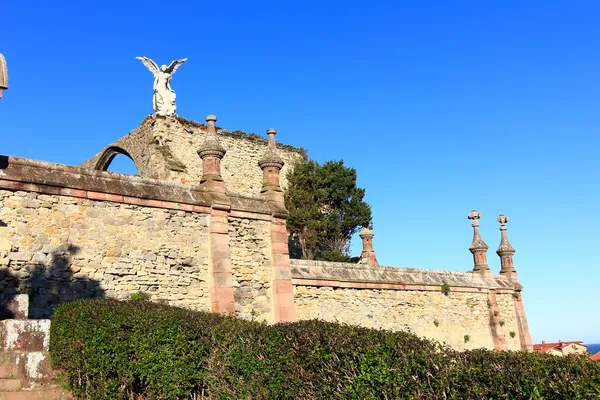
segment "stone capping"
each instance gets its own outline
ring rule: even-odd
[[[450,286],[450,292],[464,292],[481,291],[493,289],[501,293],[512,293],[516,290],[520,291],[522,287],[511,282],[503,276],[492,276],[486,277],[470,272],[461,272],[430,270],[394,267],[380,267],[376,268],[359,264],[291,259],[292,278],[295,285],[312,286],[322,286],[367,289],[414,290],[431,290],[439,291],[444,282]]]
[[[211,195],[199,187],[195,187],[188,184],[96,170],[10,156],[0,155],[0,189],[19,190],[113,202],[197,212],[209,213],[213,200]],[[245,196],[230,192],[228,195],[231,201],[231,209],[248,216],[256,213],[255,218],[262,219],[270,218],[271,210],[264,197],[259,195],[255,197]]]

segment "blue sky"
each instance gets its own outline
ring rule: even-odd
[[[0,47],[9,64],[10,87],[0,102],[0,153],[70,164],[80,163],[134,128],[151,112],[152,76],[134,56],[149,56],[161,64],[183,56],[189,58],[173,78],[180,116],[201,121],[208,114],[218,114],[220,127],[259,133],[276,126],[280,141],[305,148],[316,161],[340,159],[358,170],[359,185],[367,189],[367,201],[373,206],[375,247],[380,262],[386,265],[465,271],[473,268],[469,246],[473,233],[466,215],[473,207],[482,212],[481,231],[490,248],[488,259],[493,272],[499,272],[499,260],[495,253],[500,237],[496,217],[500,212],[509,216],[508,235],[516,251],[515,266],[525,290],[523,296],[534,341],[569,340],[600,342],[600,319],[596,317],[600,298],[600,232],[600,165],[600,26],[597,22],[600,4],[594,1],[414,2],[266,2],[163,2],[153,1],[53,2],[4,0]]]

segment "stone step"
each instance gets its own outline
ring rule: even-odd
[[[0,391],[15,391],[20,390],[22,386],[20,381],[19,379],[1,378],[0,379]]]
[[[15,351],[48,351],[49,337],[50,320],[20,320],[10,319],[10,320],[0,320],[0,350]]]
[[[50,364],[50,357],[48,352],[35,352],[13,351],[0,351],[0,378],[7,378],[12,376],[20,379],[25,386],[32,382],[39,382],[41,383],[50,382],[55,375]]]
[[[13,392],[0,392],[0,400],[61,400],[72,399],[72,396],[65,395],[51,391],[17,391]]]

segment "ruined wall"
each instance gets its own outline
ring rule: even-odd
[[[161,117],[154,115],[145,119],[139,127],[107,148],[118,147],[126,151],[137,165],[140,176],[195,184],[199,184],[202,174],[202,162],[197,153],[207,134],[205,125],[186,120],[180,117]],[[251,195],[260,193],[263,181],[262,171],[258,167],[258,162],[267,149],[267,140],[262,136],[218,129],[220,143],[227,151],[221,163],[221,174],[229,191],[245,195]],[[287,187],[287,174],[294,164],[302,159],[302,150],[288,145],[277,143],[278,153],[285,163],[280,175],[282,189]],[[86,168],[95,168],[103,157],[104,151],[81,165]],[[284,133],[277,135],[285,138]]]
[[[209,305],[207,287],[207,246],[208,222],[206,214],[155,208],[55,195],[40,194],[32,192],[0,190],[0,260],[1,270],[0,289],[5,294],[27,290],[30,294],[30,317],[48,317],[54,305],[80,297],[92,297],[103,295],[125,299],[139,290],[149,293],[154,300],[205,311]]]

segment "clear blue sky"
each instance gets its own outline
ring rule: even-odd
[[[315,160],[341,159],[358,170],[359,185],[366,188],[368,202],[373,206],[375,246],[381,264],[467,272],[473,267],[469,247],[473,233],[466,215],[474,207],[482,212],[481,228],[492,270],[499,272],[499,260],[495,253],[500,237],[496,217],[500,212],[510,216],[508,236],[516,250],[515,265],[524,288],[524,300],[534,341],[566,339],[600,343],[600,231],[600,132],[600,5],[597,1],[397,2],[322,2],[142,1],[59,2],[3,0],[2,4],[0,49],[9,62],[10,88],[0,102],[0,153],[76,165],[137,126],[151,111],[152,76],[134,56],[149,56],[161,64],[183,56],[189,58],[173,78],[180,115],[197,121],[214,112],[224,128],[263,133],[266,127],[277,127],[280,141],[306,148]]]

